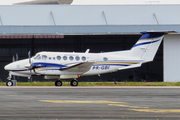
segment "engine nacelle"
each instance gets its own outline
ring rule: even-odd
[[[44,79],[59,79],[61,77],[59,76],[44,76]]]
[[[44,76],[44,79],[73,79],[78,78],[78,75],[62,75],[58,76]]]

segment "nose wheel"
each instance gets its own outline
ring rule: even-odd
[[[13,86],[13,82],[10,80],[6,82],[6,86]]]

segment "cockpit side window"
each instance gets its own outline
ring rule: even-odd
[[[42,60],[46,60],[47,58],[47,56],[46,55],[42,55]]]
[[[40,54],[38,54],[33,58],[36,60],[40,60],[41,58]]]

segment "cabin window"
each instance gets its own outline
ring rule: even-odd
[[[49,60],[51,60],[51,57],[49,57]]]
[[[53,60],[55,60],[55,57],[53,57]]]
[[[67,56],[63,56],[63,60],[67,60]]]
[[[72,61],[74,59],[73,56],[71,56],[68,58]]]
[[[78,61],[81,59],[79,58],[81,57],[77,56],[74,58]]]
[[[108,61],[108,58],[104,57],[103,59],[104,61]]]
[[[47,58],[47,56],[46,55],[42,55],[42,60],[46,60]]]
[[[81,61],[85,61],[86,59],[87,58],[83,56],[81,59],[83,60]]]
[[[59,56],[57,56],[57,60],[61,60],[61,57]]]

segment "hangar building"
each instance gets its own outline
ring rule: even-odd
[[[141,68],[137,68],[115,72],[110,74],[105,74],[101,76],[82,77],[81,80],[97,81],[102,80],[131,81],[140,81],[144,80],[151,81],[171,81],[175,82],[179,81],[180,55],[178,54],[180,42],[180,18],[176,11],[180,11],[180,5],[103,5],[105,6],[97,5],[87,5],[83,6],[73,5],[56,5],[22,5],[0,6],[0,69],[1,71],[0,80],[5,82],[9,72],[4,71],[4,66],[12,61],[13,55],[15,59],[22,59],[27,58],[28,51],[31,51],[32,55],[40,51],[53,51],[84,52],[89,49],[93,52],[103,52],[130,49],[139,38],[141,36],[140,31],[159,30],[174,30],[178,33],[166,35],[162,44],[161,45],[153,62],[144,64]],[[24,80],[26,79],[18,78]]]

